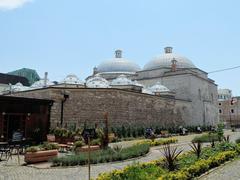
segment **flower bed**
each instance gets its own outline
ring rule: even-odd
[[[179,166],[177,170],[170,172],[164,165],[164,160],[162,159],[146,163],[132,165],[126,167],[122,170],[115,170],[109,173],[104,173],[98,176],[97,180],[128,180],[137,179],[142,180],[146,179],[153,180],[185,180],[192,179],[199,176],[212,168],[216,167],[227,161],[236,157],[239,153],[239,146],[233,145],[226,145],[222,143],[214,148],[204,148],[202,154],[201,158],[199,159],[192,153],[186,153],[180,156],[178,162]]]
[[[145,155],[146,154],[148,153],[150,148],[149,144],[145,143],[146,144],[137,144],[133,146],[126,148],[115,148],[111,149],[111,148],[95,151],[91,153],[91,158],[90,160],[92,164],[103,163],[107,162],[120,161]],[[88,160],[88,153],[84,152],[78,155],[74,155],[66,156],[58,158],[55,158],[51,161],[53,162],[53,166],[70,166],[83,165],[87,164]]]

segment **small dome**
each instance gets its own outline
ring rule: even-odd
[[[120,50],[116,50],[115,53],[115,58],[111,59],[101,63],[97,68],[97,72],[99,73],[114,72],[133,73],[139,71],[140,69],[140,67],[136,64],[135,63],[123,58],[122,57],[122,51]]]
[[[146,94],[150,94],[153,95],[154,93],[148,88],[143,88],[142,91],[142,93]]]
[[[31,88],[35,89],[36,88],[41,88],[45,87],[45,80],[44,79],[40,79],[40,80],[31,85]],[[46,84],[47,87],[55,84],[51,82],[47,79]]]
[[[105,79],[101,77],[101,76],[97,74],[96,76],[95,74],[95,76],[88,79],[86,83],[86,86],[90,88],[109,88],[110,86],[109,87],[109,82]]]
[[[114,79],[111,83],[111,85],[135,85],[134,82],[129,79],[124,75],[120,75],[118,78]]]
[[[160,55],[156,57],[144,66],[144,70],[150,70],[160,68],[171,68],[173,59],[174,60],[176,60],[177,69],[178,68],[196,68],[196,66],[187,58],[183,56],[173,53],[172,52],[172,47],[166,47],[165,50],[165,54]]]
[[[62,83],[69,84],[79,84],[83,85],[84,83],[81,81],[79,79],[76,75],[72,74],[68,75],[67,75],[62,82]]]
[[[166,87],[160,84],[162,83],[158,82],[157,83],[149,88],[149,90],[153,93],[169,92],[171,91]]]

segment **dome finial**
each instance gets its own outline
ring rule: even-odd
[[[115,58],[122,58],[122,50],[119,50],[119,49],[115,51]]]
[[[168,53],[172,53],[172,49],[174,48],[170,47],[166,47],[164,48],[166,55]]]

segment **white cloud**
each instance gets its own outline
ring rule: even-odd
[[[26,3],[33,1],[31,0],[0,0],[0,10],[10,10],[18,8],[22,6]]]

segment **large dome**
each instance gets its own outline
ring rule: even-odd
[[[196,68],[196,66],[187,58],[183,56],[173,53],[172,52],[172,47],[166,47],[165,49],[165,53],[156,57],[144,66],[144,70],[150,70],[160,68],[171,68],[173,59],[174,60],[176,60],[176,67],[179,68]]]
[[[132,73],[133,73],[140,70],[140,67],[136,64],[126,59],[122,58],[122,51],[120,50],[116,50],[115,53],[115,58],[106,61],[101,63],[97,68],[97,72],[100,73],[115,72]]]

